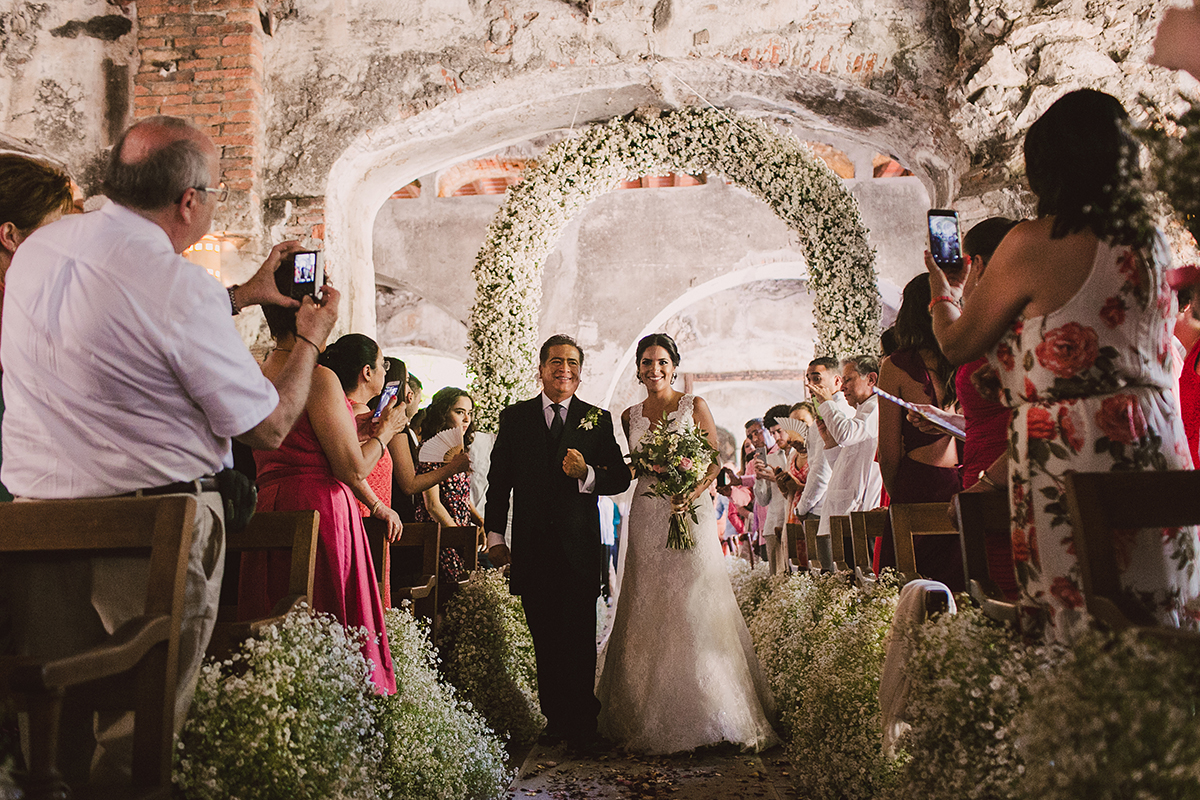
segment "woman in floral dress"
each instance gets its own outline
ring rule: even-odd
[[[1037,219],[1017,225],[1002,243],[961,311],[961,286],[952,285],[927,254],[935,329],[944,352],[953,363],[965,363],[985,354],[1001,379],[1001,401],[1014,409],[1009,432],[1013,556],[1021,591],[1021,627],[1032,634],[1043,628],[1048,638],[1070,641],[1087,619],[1065,495],[1064,474],[1069,470],[1086,471],[1183,469],[1189,464],[1186,443],[1174,406],[1171,354],[1173,296],[1164,279],[1169,257],[1136,189],[1137,148],[1127,129],[1127,115],[1115,97],[1084,89],[1062,96],[1029,130],[1024,144],[1029,183],[1039,200]],[[1198,594],[1196,531],[1187,529],[1127,531],[1116,544],[1124,589],[1166,625],[1185,623],[1185,604]]]

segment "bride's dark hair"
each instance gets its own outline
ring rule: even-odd
[[[678,367],[680,360],[679,352],[676,344],[672,338],[666,333],[655,333],[643,337],[638,343],[636,352],[635,363],[640,361],[641,357],[647,349],[655,346],[659,346],[665,349],[668,353],[674,366]]]

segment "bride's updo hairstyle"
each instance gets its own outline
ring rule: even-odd
[[[635,366],[640,360],[642,355],[650,348],[655,346],[659,346],[665,349],[668,353],[674,366],[678,367],[680,363],[680,355],[676,344],[672,338],[666,333],[654,333],[644,337],[638,342],[635,360]]]
[[[1038,198],[1038,217],[1055,216],[1051,236],[1058,239],[1089,228],[1101,240],[1124,245],[1142,246],[1149,242],[1154,229],[1139,186],[1141,174],[1138,162],[1138,147],[1130,128],[1128,115],[1119,101],[1111,95],[1091,89],[1081,89],[1062,96],[1029,128],[1024,141],[1024,154],[1027,177],[1032,190]]]

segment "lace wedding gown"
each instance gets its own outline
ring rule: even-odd
[[[774,702],[731,587],[718,538],[713,504],[704,495],[694,504],[700,521],[691,528],[696,544],[692,550],[667,550],[670,508],[668,499],[643,496],[653,479],[641,477],[631,505],[620,590],[612,631],[601,653],[597,694],[602,706],[599,719],[600,733],[628,749],[648,753],[675,753],[728,741],[757,752],[779,742],[767,718],[774,716]],[[630,411],[630,447],[635,448],[651,427],[639,404]],[[693,397],[685,394],[667,424],[693,428]]]

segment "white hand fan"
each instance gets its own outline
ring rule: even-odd
[[[782,429],[800,433],[806,433],[808,429],[807,425],[801,421],[788,417],[776,418],[776,422]]]
[[[447,455],[453,450],[457,453],[463,449],[463,432],[461,428],[453,427],[441,431],[423,444],[419,451],[419,461],[424,462],[435,463],[447,461]]]

